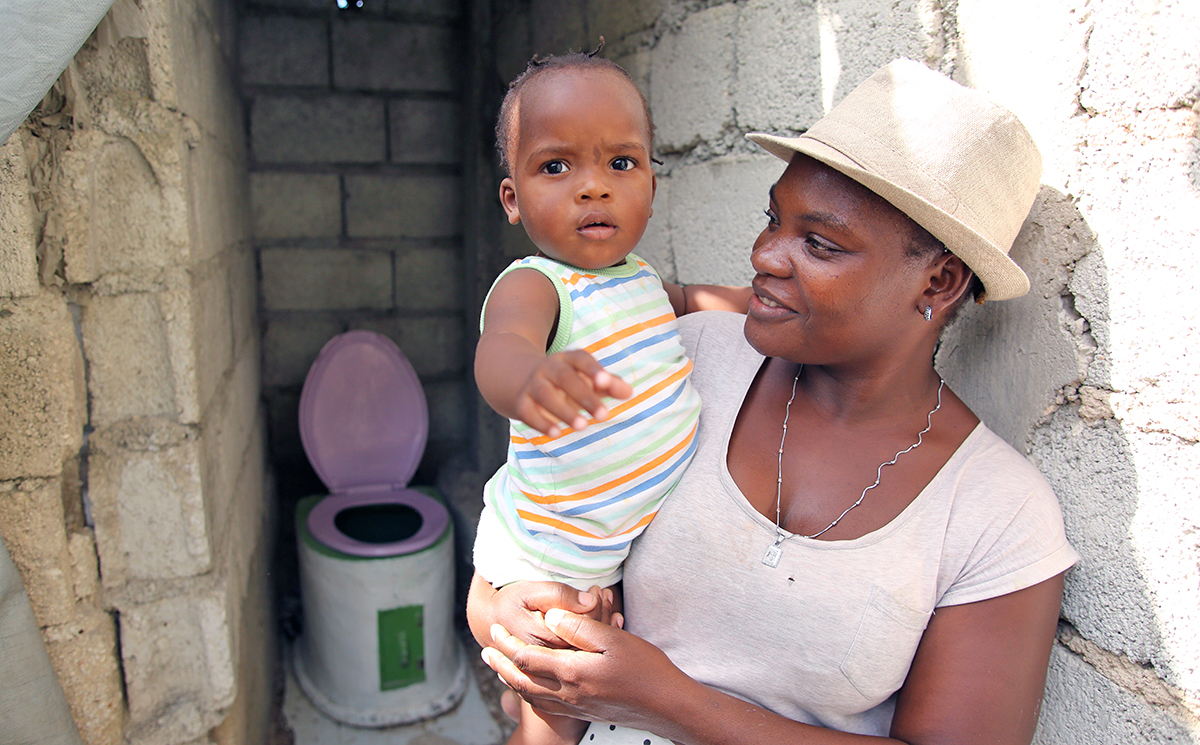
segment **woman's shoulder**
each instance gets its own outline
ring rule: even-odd
[[[1061,508],[1048,481],[1031,461],[981,422],[953,456],[941,480],[952,491],[943,554],[947,566],[958,566],[957,580],[938,604],[949,605],[980,600],[1037,583],[1072,566],[1079,558],[1066,539]]]
[[[699,311],[682,316],[678,321],[680,333],[688,356],[694,359],[699,355],[723,348],[727,350],[758,355],[745,340],[744,331],[745,315],[728,311]]]

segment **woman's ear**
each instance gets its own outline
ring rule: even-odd
[[[520,217],[514,180],[510,177],[506,177],[501,181],[499,189],[499,195],[501,203],[510,224],[517,225],[520,221]]]
[[[920,311],[926,306],[930,306],[935,314],[956,306],[959,300],[969,289],[974,273],[960,258],[947,250],[934,260],[929,269],[929,283],[923,293]]]

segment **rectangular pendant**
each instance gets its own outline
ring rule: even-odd
[[[781,547],[776,544],[771,544],[768,548],[762,559],[762,563],[772,568],[777,567],[781,557],[782,551]]]

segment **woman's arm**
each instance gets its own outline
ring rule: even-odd
[[[664,281],[664,286],[676,315],[681,316],[687,313],[706,310],[723,310],[743,313],[747,312],[749,299],[752,292],[750,287],[706,285],[680,285]]]
[[[520,694],[536,706],[552,713],[646,729],[685,745],[710,745],[755,742],[812,744],[888,742],[884,739],[836,732],[795,722],[698,683],[674,666],[660,650],[631,634],[559,611],[546,612],[547,627],[574,649],[548,649],[526,645],[497,626],[492,629],[494,651],[485,650],[485,660]],[[930,621],[898,700],[890,741],[919,745],[982,743],[1029,745],[1036,723],[1061,599],[1062,575],[999,598],[939,610]],[[765,643],[764,654],[774,653]]]

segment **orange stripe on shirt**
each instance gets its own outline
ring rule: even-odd
[[[598,494],[610,491],[623,484],[630,482],[645,473],[663,464],[691,442],[695,435],[695,427],[693,427],[688,436],[667,451],[636,469],[618,478],[587,490],[566,496],[555,495],[548,497],[543,497],[522,491],[522,494],[534,503],[544,505],[569,503],[589,498]]]
[[[622,402],[610,410],[610,419],[653,396],[689,374],[694,366],[689,359],[682,368],[637,396]],[[510,442],[516,445],[526,444],[541,445],[566,436],[577,431],[569,427],[564,429],[557,438],[541,435],[531,438],[525,438],[515,435],[510,435]],[[597,424],[595,419],[588,419],[588,425]]]
[[[583,537],[599,540],[615,538],[638,530],[649,524],[655,516],[657,511],[644,516],[638,523],[628,529],[612,535],[595,535],[582,530],[575,525],[546,516],[518,509],[518,514],[523,520],[548,526],[569,533]]]
[[[598,350],[605,348],[615,342],[656,326],[676,320],[674,313],[670,312],[649,320],[635,324],[585,347],[583,350],[593,354]]]

